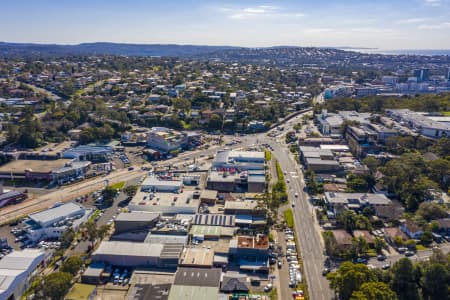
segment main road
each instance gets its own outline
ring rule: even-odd
[[[322,274],[325,258],[323,245],[319,226],[315,219],[312,206],[308,200],[308,196],[304,191],[304,183],[303,174],[299,166],[293,158],[286,146],[267,138],[262,138],[261,142],[270,144],[273,148],[273,155],[279,162],[282,169],[286,174],[284,179],[289,179],[290,183],[287,185],[289,197],[292,200],[295,225],[295,229],[300,248],[303,265],[303,271],[307,282],[310,299],[319,300],[328,300],[332,299],[334,294],[329,287],[329,283]]]

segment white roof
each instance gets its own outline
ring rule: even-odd
[[[70,216],[79,212],[80,214],[84,212],[85,208],[72,202],[68,203],[64,204],[57,207],[45,210],[37,213],[31,214],[29,216],[32,220],[40,224],[46,224],[51,223],[55,220],[66,217],[66,216]]]
[[[45,257],[45,253],[43,251],[36,249],[26,249],[22,251],[14,251],[6,256],[0,260],[0,299],[5,299],[11,295],[15,288],[14,286],[16,286],[23,281],[26,280],[27,274],[33,272],[37,265],[43,261]]]
[[[156,244],[131,242],[117,241],[103,241],[93,255],[112,255],[127,256],[150,257],[159,257],[161,254],[163,248],[163,244]]]
[[[181,181],[169,180],[161,180],[153,176],[149,176],[143,181],[142,186],[165,186],[180,187],[181,189],[182,183]]]

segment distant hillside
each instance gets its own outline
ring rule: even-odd
[[[14,43],[0,42],[0,56],[7,57],[42,56],[42,57],[55,56],[82,55],[115,55],[138,56],[164,56],[191,57],[207,53],[232,49],[238,49],[237,47],[223,46],[208,46],[164,44],[134,44],[112,43],[103,42],[93,43],[85,43],[74,45],[43,44],[23,43]]]

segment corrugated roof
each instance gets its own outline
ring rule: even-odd
[[[65,218],[63,217],[69,216],[78,212],[82,213],[85,209],[81,206],[72,202],[69,202],[54,208],[49,209],[36,213],[28,215],[32,220],[38,223],[42,223],[44,224],[60,218]]]
[[[214,287],[218,288],[220,283],[221,273],[222,273],[221,269],[215,268],[210,269],[198,268],[183,268],[179,268],[175,276],[174,285],[185,285],[201,287]],[[186,299],[192,299],[191,297]]]
[[[161,244],[137,243],[138,242],[112,241],[103,241],[93,255],[120,255],[124,256],[159,257],[161,254],[164,246]]]

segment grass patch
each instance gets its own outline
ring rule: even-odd
[[[267,162],[271,160],[272,159],[272,155],[270,150],[266,149],[265,149],[264,153],[265,155],[265,159]]]
[[[441,113],[445,116],[450,116],[450,111],[446,111],[448,112],[443,112]]]
[[[119,182],[114,184],[110,186],[113,189],[117,189],[121,190],[125,185],[125,182],[123,181],[121,182]]]
[[[289,226],[287,227],[293,228],[294,226],[294,221],[293,212],[291,208],[287,209],[284,213],[284,215],[287,225]]]
[[[423,250],[427,250],[428,248],[420,244],[417,244],[416,247],[417,252],[418,251]]]

